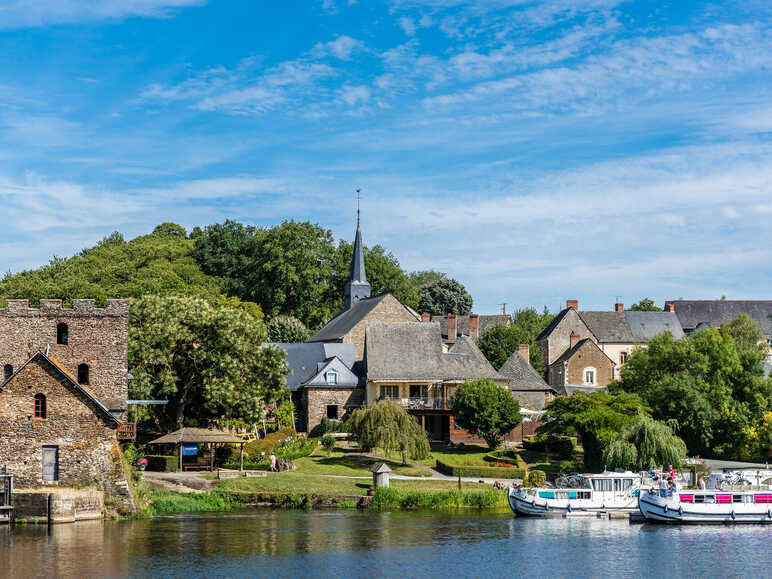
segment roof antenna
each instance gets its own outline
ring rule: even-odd
[[[360,228],[360,206],[361,194],[360,196],[361,189],[357,188],[356,190],[357,210],[357,230],[361,229]]]

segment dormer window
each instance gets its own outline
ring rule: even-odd
[[[62,345],[68,345],[68,328],[67,324],[63,323],[59,323],[57,326],[57,344]]]
[[[327,384],[333,385],[337,385],[338,383],[338,373],[332,370],[325,373],[325,379]]]

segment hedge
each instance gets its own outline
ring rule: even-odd
[[[492,452],[483,459],[488,462],[501,462],[509,464],[518,469],[526,470],[527,466],[525,462],[519,454],[511,450],[502,451]]]
[[[483,466],[457,466],[448,464],[440,460],[436,460],[436,468],[444,474],[452,476],[495,478],[520,479],[525,478],[526,468]]]
[[[564,459],[570,459],[576,447],[577,442],[576,438],[572,437],[541,436],[536,438],[524,439],[523,444],[524,449],[536,452],[540,452],[554,454],[559,458]]]
[[[158,472],[175,472],[178,470],[179,458],[176,456],[154,455],[146,455],[147,463],[146,470]]]

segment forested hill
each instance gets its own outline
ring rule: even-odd
[[[75,298],[94,298],[101,307],[107,298],[135,298],[146,295],[184,295],[201,297],[215,301],[230,297],[257,304],[268,317],[294,316],[312,329],[321,325],[342,307],[343,287],[348,277],[352,247],[348,241],[335,241],[330,231],[308,222],[286,221],[270,228],[260,228],[231,221],[196,229],[189,234],[179,225],[163,222],[152,233],[127,241],[117,232],[70,258],[56,257],[48,264],[39,268],[5,276],[0,283],[0,299],[28,299],[33,306],[42,298],[62,298],[67,305]],[[463,314],[471,312],[472,300],[462,285],[436,271],[405,273],[394,255],[377,245],[365,249],[367,273],[374,295],[389,291],[408,306],[435,314],[456,313]]]

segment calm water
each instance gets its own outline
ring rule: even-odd
[[[625,521],[516,519],[509,515],[458,515],[395,513],[253,511],[245,514],[175,516],[146,521],[90,522],[50,527],[0,527],[0,575],[7,577],[213,577],[288,576],[305,578],[353,576],[419,577],[586,577],[752,577],[772,577],[772,530],[768,527],[663,527],[632,525]]]

